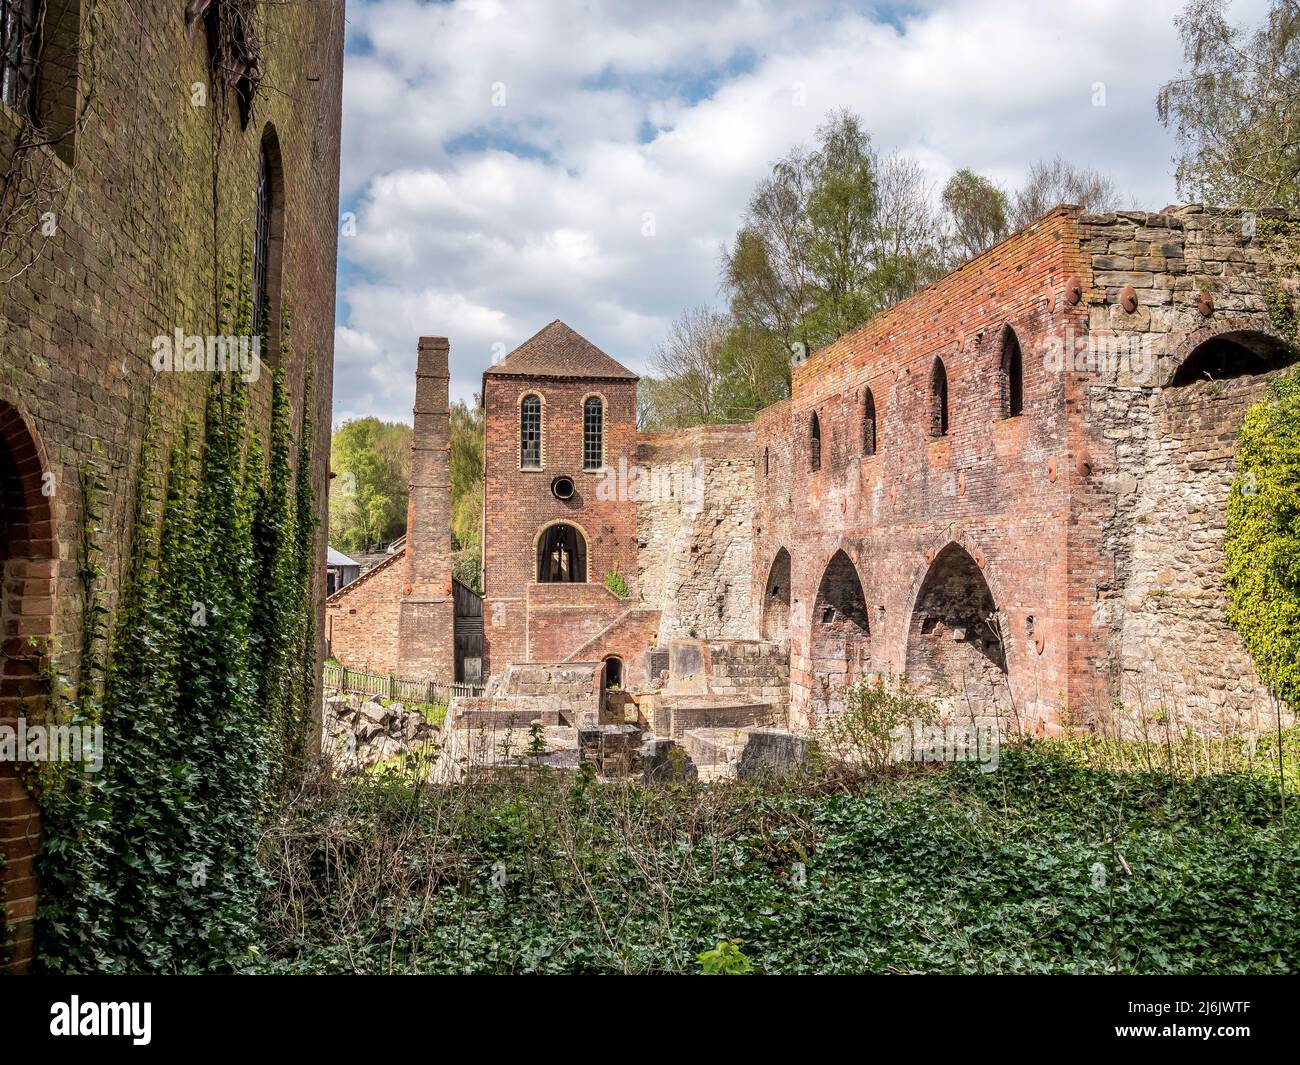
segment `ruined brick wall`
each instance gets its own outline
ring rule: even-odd
[[[329,653],[349,668],[403,675],[399,658],[399,635],[403,591],[407,579],[405,553],[399,552],[338,591],[326,601],[326,639]]]
[[[1270,704],[1241,641],[1225,618],[1226,598],[1222,580],[1226,501],[1235,476],[1236,436],[1247,407],[1264,397],[1272,368],[1269,348],[1278,337],[1269,315],[1270,256],[1252,232],[1252,219],[1237,212],[1188,207],[1161,214],[1125,213],[1082,218],[1093,275],[1087,297],[1093,352],[1103,356],[1084,369],[1084,427],[1090,475],[1076,505],[1084,531],[1094,526],[1104,562],[1093,601],[1081,603],[1081,613],[1096,626],[1107,662],[1105,696],[1122,701],[1127,722],[1148,715],[1204,730],[1258,725],[1271,714]],[[1262,353],[1257,372],[1220,380],[1183,381],[1182,375],[1195,376],[1195,360],[1223,338],[1242,339]]]
[[[98,0],[96,25],[77,27],[87,64],[83,89],[93,91],[97,106],[72,145],[38,150],[69,195],[55,214],[56,231],[33,249],[32,266],[0,286],[0,412],[19,411],[40,443],[42,471],[52,475],[50,559],[9,558],[4,585],[24,601],[6,615],[6,641],[17,638],[37,600],[66,672],[76,676],[82,611],[75,552],[82,521],[77,472],[94,455],[106,482],[103,544],[108,606],[115,609],[129,544],[130,510],[141,434],[149,407],[157,414],[166,443],[189,413],[201,420],[207,374],[154,373],[152,338],[175,333],[212,335],[218,294],[214,268],[237,266],[241,242],[251,246],[258,155],[264,136],[274,141],[282,208],[275,216],[272,267],[294,318],[287,372],[295,415],[301,410],[306,372],[313,370],[313,482],[320,509],[317,547],[322,571],[331,401],[343,20],[343,3],[265,5],[263,84],[247,128],[241,128],[236,107],[226,116],[216,151],[218,202],[213,201],[214,114],[204,33],[186,34],[183,4],[167,0]],[[0,810],[7,879],[24,898],[9,898],[21,964],[30,953],[31,861],[39,836],[33,821],[5,818]],[[0,167],[9,170],[21,118],[0,104]],[[264,429],[269,423],[270,373],[253,386],[253,417]],[[0,699],[22,699],[22,680],[5,678]],[[0,803],[22,801],[9,782],[0,782]],[[46,588],[19,592],[15,580],[46,581]],[[209,93],[207,106],[194,106],[196,83]],[[279,334],[276,306],[271,333]]]
[[[754,511],[753,427],[749,426],[703,426],[684,431],[644,434],[637,450],[637,469],[645,485],[637,500],[638,587],[642,603],[661,612],[658,643],[681,637],[744,639],[755,636],[751,595]]]
[[[1042,355],[1055,333],[1086,328],[1086,312],[1067,298],[1067,280],[1083,269],[1076,210],[1058,209],[918,294],[795,366],[792,398],[760,412],[755,424],[757,506],[752,577],[756,628],[780,638],[774,619],[784,613],[791,654],[792,726],[806,727],[828,711],[820,694],[828,677],[851,681],[861,674],[904,674],[909,658],[924,655],[924,641],[986,636],[943,629],[913,632],[914,607],[945,547],[968,556],[993,599],[1008,668],[1004,682],[1028,722],[1054,718],[1071,685],[1067,600],[1066,532],[1069,518],[1069,419],[1062,375],[1046,367]],[[1007,326],[1014,330],[1023,359],[1023,413],[1007,417],[1003,369]],[[931,382],[936,358],[943,361],[948,391],[948,433],[935,437]],[[841,551],[861,590],[822,589],[823,576]],[[865,608],[865,630],[844,646],[844,621],[859,600]],[[812,415],[821,433],[820,469],[812,469]],[[869,446],[864,424],[869,389],[874,410],[874,447]],[[775,565],[785,566],[788,554],[789,582],[768,581]],[[956,689],[963,678],[949,677],[946,687]]]
[[[606,626],[637,602],[636,506],[618,486],[616,471],[635,462],[636,432],[636,383],[634,379],[574,380],[554,377],[488,376],[484,379],[485,431],[484,628],[488,671],[500,669],[509,663],[564,658],[594,634],[593,625]],[[587,584],[537,584],[537,542],[547,525],[562,521],[579,527],[586,541]],[[521,470],[519,451],[519,402],[528,393],[540,395],[543,405],[542,470]],[[583,401],[594,392],[605,398],[605,470],[583,471]],[[629,600],[602,594],[605,575],[615,569],[629,582]],[[537,650],[529,651],[529,595],[538,595]],[[555,477],[571,477],[576,489],[571,500],[558,500],[551,490]],[[569,636],[564,631],[568,623],[575,626]]]
[[[1222,547],[1226,498],[1235,473],[1235,439],[1244,411],[1291,355],[1267,313],[1274,286],[1270,256],[1240,213],[1189,208],[1090,217],[1064,206],[794,368],[793,398],[760,413],[754,429],[758,495],[752,582],[758,631],[790,642],[793,724],[813,724],[833,707],[819,693],[863,676],[907,673],[954,704],[1037,728],[1096,722],[1115,701],[1207,730],[1257,721],[1267,704],[1250,662],[1224,615]],[[942,359],[948,388],[948,432],[936,434],[935,359]],[[1022,409],[1017,414],[1008,371],[1011,333],[1017,341],[1023,378]],[[865,430],[869,389],[874,409],[874,442]]]

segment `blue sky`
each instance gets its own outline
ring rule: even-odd
[[[1176,198],[1169,166],[1174,140],[1156,121],[1154,96],[1181,64],[1173,0],[1087,0],[1044,6],[1040,0],[958,0],[898,5],[742,0],[710,3],[660,2],[350,0],[344,86],[342,210],[355,216],[355,233],[341,239],[334,403],[335,420],[371,414],[409,421],[417,336],[446,334],[451,340],[453,397],[469,399],[488,363],[558,317],[634,370],[643,371],[673,318],[687,307],[720,303],[717,264],[755,182],[795,143],[808,143],[829,110],[847,106],[861,115],[883,155],[898,150],[919,160],[937,189],[956,168],[966,165],[1012,188],[1033,161],[1057,155],[1113,174],[1129,205],[1159,209]],[[1249,20],[1260,0],[1238,0],[1233,13]]]

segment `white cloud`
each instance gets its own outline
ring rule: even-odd
[[[1034,159],[1058,154],[1108,172],[1143,206],[1158,208],[1172,200],[1171,140],[1155,119],[1154,94],[1180,65],[1173,0],[1145,5],[1103,0],[1045,10],[1029,0],[958,0],[922,4],[896,24],[832,0],[795,5],[765,0],[737,0],[727,5],[552,2],[365,0],[349,5],[349,49],[345,75],[344,200],[358,215],[357,236],[343,240],[342,307],[335,371],[335,418],[368,413],[409,418],[417,336],[443,333],[452,339],[454,395],[469,398],[498,345],[512,347],[558,316],[632,368],[640,370],[674,316],[686,307],[717,300],[718,260],[755,182],[794,142],[808,142],[829,109],[846,106],[860,113],[880,148],[914,154],[938,183],[964,165],[1014,186]],[[493,85],[505,86],[505,107],[493,107]],[[1106,107],[1092,106],[1096,84],[1105,85]]]

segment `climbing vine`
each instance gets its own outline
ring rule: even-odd
[[[1262,679],[1289,707],[1300,707],[1300,370],[1294,370],[1274,381],[1266,398],[1247,411],[1239,436],[1239,473],[1228,500],[1225,550],[1226,566],[1225,577],[1230,599],[1229,616],[1254,659]]]
[[[295,457],[290,396],[282,368],[272,379],[271,424],[266,446],[250,426],[248,386],[237,375],[213,374],[200,433],[191,420],[179,427],[165,463],[159,461],[158,426],[151,421],[140,451],[132,523],[132,547],[114,622],[100,698],[90,684],[52,698],[64,718],[97,720],[104,728],[104,766],[98,774],[72,772],[38,789],[45,829],[38,961],[47,969],[70,972],[188,972],[220,970],[245,957],[258,941],[258,903],[265,885],[255,849],[260,826],[274,798],[301,765],[315,684],[313,618],[314,499],[310,481],[310,383],[306,386]],[[221,324],[229,333],[246,335],[251,328],[251,296],[227,277]]]

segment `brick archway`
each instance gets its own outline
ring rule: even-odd
[[[1236,317],[1219,320],[1186,336],[1165,365],[1165,373],[1159,383],[1164,387],[1170,387],[1182,382],[1188,372],[1188,365],[1198,353],[1218,342],[1241,346],[1256,354],[1267,367],[1260,372],[1266,372],[1286,364],[1286,356],[1295,357],[1295,346],[1278,332],[1267,318],[1253,317]]]
[[[813,680],[813,708],[829,714],[839,702],[845,689],[867,676],[871,670],[871,629],[864,590],[854,562],[844,550],[836,550],[822,572],[813,605],[809,629],[808,654]]]
[[[38,661],[54,629],[54,580],[56,561],[53,483],[46,485],[47,464],[39,436],[29,418],[17,408],[0,400],[0,641],[0,724],[14,726],[20,717],[39,716],[46,695]],[[0,847],[6,860],[0,879],[12,952],[7,971],[25,971],[32,957],[37,888],[35,863],[40,841],[39,809],[20,780],[14,762],[0,762]]]
[[[1009,705],[1008,666],[1000,608],[993,588],[980,563],[981,557],[957,540],[950,540],[944,547],[928,554],[929,564],[914,597],[907,632],[905,671],[910,681],[931,694],[953,696],[953,708],[960,713],[972,712],[979,716],[1000,715]]]
[[[792,560],[789,552],[784,546],[777,551],[769,568],[760,609],[760,633],[763,640],[775,643],[786,643],[789,639],[791,608]]]

